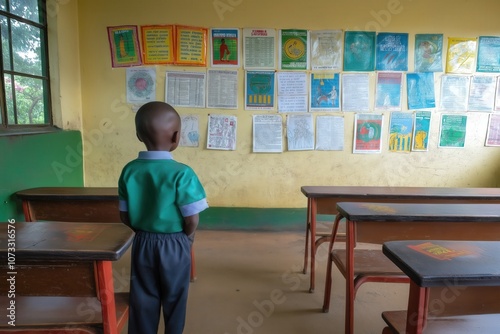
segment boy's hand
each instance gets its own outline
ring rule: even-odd
[[[194,233],[190,235],[189,234],[188,238],[190,242],[191,245],[193,245],[195,237],[195,233]]]

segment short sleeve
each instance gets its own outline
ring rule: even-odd
[[[191,168],[187,167],[185,171],[180,176],[177,183],[177,205],[180,209],[182,216],[185,217],[195,215],[209,207],[206,200],[206,195],[203,187],[197,176]]]
[[[123,173],[122,173],[119,179],[118,186],[119,206],[119,211],[124,211],[122,212],[128,211],[128,195],[127,195],[125,183],[123,179]]]

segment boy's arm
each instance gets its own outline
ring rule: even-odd
[[[184,217],[184,231],[185,233],[191,241],[192,242],[194,241],[194,237],[199,221],[199,214],[195,214],[190,216]]]
[[[120,211],[120,218],[123,223],[135,231],[132,227],[130,221],[128,211]]]

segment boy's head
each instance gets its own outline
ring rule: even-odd
[[[158,101],[149,102],[140,107],[135,117],[136,133],[139,140],[144,143],[149,151],[172,151],[178,146],[180,135],[181,122],[180,117],[173,107],[166,103]]]

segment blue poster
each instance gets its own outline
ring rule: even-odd
[[[415,114],[415,120],[413,136],[413,146],[412,151],[428,151],[428,146],[429,140],[431,119],[432,113],[429,111],[417,111]]]
[[[479,39],[478,51],[477,64],[477,72],[500,72],[500,37],[480,36]]]
[[[339,93],[339,73],[311,73],[311,78],[310,82],[311,86],[310,91],[310,111],[327,111],[340,110]]]
[[[275,71],[246,71],[245,100],[245,109],[249,110],[258,109],[272,110],[275,106]]]
[[[373,71],[375,68],[374,60],[375,52],[375,39],[376,35],[375,32],[347,31],[346,30],[344,40],[344,71]]]
[[[407,73],[407,87],[408,109],[410,110],[435,108],[434,76],[432,72],[428,72],[424,73]]]
[[[443,44],[443,34],[415,34],[415,57],[414,62],[415,68],[415,72],[442,72],[443,70],[442,56]]]
[[[376,70],[383,71],[408,71],[408,33],[378,33],[376,40]]]
[[[411,148],[411,143],[413,127],[413,114],[406,112],[391,112],[390,123],[389,146],[389,151],[396,152],[410,152]]]
[[[376,93],[376,97],[375,110],[401,110],[402,82],[402,72],[378,72],[377,75]]]

